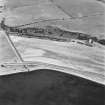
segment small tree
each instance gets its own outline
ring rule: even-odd
[[[98,43],[105,45],[105,39],[100,39],[102,40],[98,40]]]

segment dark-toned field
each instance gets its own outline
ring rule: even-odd
[[[104,96],[105,90],[104,92],[105,87],[104,86],[90,81],[85,79],[68,74],[56,71],[54,71],[42,69],[43,70],[39,70],[30,72],[14,74],[2,76],[0,78],[0,105],[105,105],[104,100],[105,97]]]

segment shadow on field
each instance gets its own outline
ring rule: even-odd
[[[8,75],[2,76],[0,78],[0,105],[105,105],[104,102],[104,91],[105,87],[104,86],[90,81],[85,79],[68,74],[56,71],[47,70],[45,69],[40,69],[42,70],[31,71],[33,72],[21,73]]]

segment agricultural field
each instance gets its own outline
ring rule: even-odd
[[[66,42],[46,39],[42,38],[24,37],[16,36],[16,34],[9,34],[10,37],[18,52],[22,59],[21,63],[16,54],[10,44],[6,36],[5,31],[0,28],[0,88],[0,102],[4,105],[14,105],[16,102],[16,105],[35,105],[35,104],[39,105],[43,105],[43,103],[46,105],[104,105],[104,100],[103,102],[104,97],[105,81],[105,45],[97,42],[96,41],[92,43],[92,46],[88,46],[87,44],[83,44],[87,41],[75,39]],[[83,35],[90,35],[91,37],[95,37],[99,40],[105,39],[105,6],[104,1],[98,0],[6,0],[5,8],[4,8],[2,13],[0,13],[0,22],[5,16],[5,25],[12,27],[18,27],[23,29],[29,27],[27,28],[34,27],[43,27],[50,26],[57,27],[67,32],[83,33]],[[12,91],[12,87],[16,87],[16,90]],[[70,34],[67,34],[66,36],[64,32],[65,37]],[[22,89],[23,91],[18,91]],[[53,97],[58,97],[56,99]],[[58,95],[53,94],[57,93]],[[84,97],[84,100],[81,99]],[[61,96],[59,99],[59,95]],[[73,93],[70,92],[73,91]]]
[[[93,36],[94,36],[100,39],[104,39],[104,24],[104,10],[105,8],[103,3],[95,1],[86,1],[81,0],[76,2],[66,0],[66,2],[63,2],[63,0],[53,1],[55,0],[40,0],[32,1],[34,0],[29,1],[25,0],[26,1],[15,1],[17,0],[10,1],[8,0],[6,3],[6,7],[4,11],[1,15],[6,17],[6,19],[5,24],[9,26],[17,26],[27,24],[31,22],[39,21],[37,20],[49,19],[64,18],[64,20],[56,20],[41,22],[31,25],[25,26],[27,27],[31,27],[35,26],[42,27],[48,25],[56,26],[62,29],[69,31],[79,32]],[[75,72],[72,73],[75,74],[81,75],[86,78],[103,83],[104,85],[104,64],[105,58],[104,60],[105,47],[102,45],[98,43],[94,43],[92,48],[83,44],[79,44],[75,42],[60,42],[34,38],[25,38],[21,37],[11,36],[11,38],[13,42],[18,50],[24,61],[37,62],[45,63],[64,67],[68,69],[68,68],[72,68],[77,70],[77,73]],[[17,62],[17,60],[16,56],[10,46],[8,42],[5,38],[4,32],[1,32],[0,40],[1,44],[0,46],[1,50],[0,51],[1,55],[0,62]],[[78,70],[84,72],[88,72],[82,74],[80,73],[78,74]],[[89,73],[94,73],[89,77],[88,78]],[[63,71],[66,72],[70,72],[67,70]],[[94,74],[95,76],[93,80],[93,76]],[[97,75],[99,75],[98,78],[97,77],[96,79]],[[80,17],[84,17],[85,18],[80,18]],[[22,17],[26,17],[25,19]],[[67,19],[70,18],[72,19]]]

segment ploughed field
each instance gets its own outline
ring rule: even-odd
[[[3,105],[104,105],[104,101],[105,95],[104,97],[105,91],[104,92],[105,86],[102,85],[82,78],[61,72],[53,70],[42,69],[34,71],[21,73],[13,74],[2,76],[0,76],[0,104]]]

